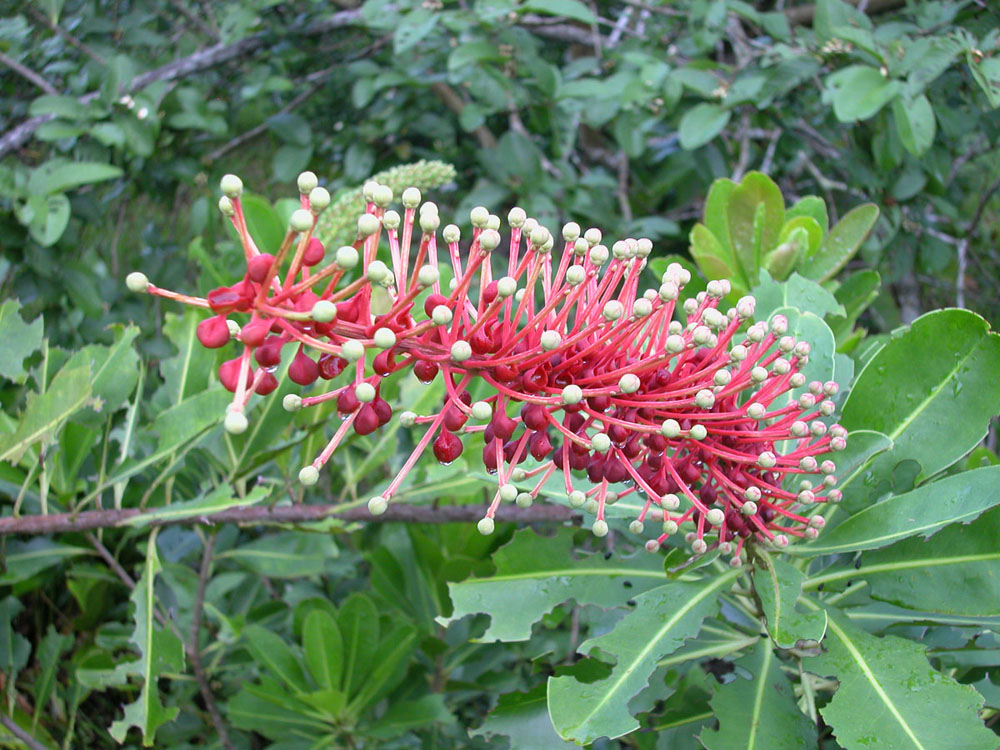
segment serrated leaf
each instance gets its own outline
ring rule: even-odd
[[[91,374],[91,388],[95,401],[93,408],[75,416],[74,420],[90,424],[97,420],[102,421],[118,410],[135,390],[139,375],[139,358],[133,346],[134,341],[141,331],[132,325],[126,327],[116,326],[115,341],[111,346],[92,345],[87,346],[75,353],[66,363],[66,367],[88,366]]]
[[[767,640],[760,640],[750,653],[733,663],[751,674],[750,680],[740,676],[717,688],[710,704],[720,723],[719,730],[706,730],[701,733],[700,740],[708,750],[796,750],[817,745],[817,730],[815,724],[799,710],[791,683],[782,673],[772,645]]]
[[[997,531],[1000,527],[1000,508],[993,508],[971,523],[950,525],[927,540],[916,538],[904,540],[886,548],[864,553],[859,568],[818,577],[828,582],[849,578],[856,581],[864,580],[869,583],[873,597],[914,610],[973,616],[1000,616],[1000,549],[997,545]]]
[[[43,394],[30,394],[24,411],[14,432],[0,437],[0,461],[7,460],[17,464],[28,448],[36,442],[50,442],[64,421],[88,403],[91,396],[90,369],[86,364],[72,369],[63,368],[56,375]]]
[[[138,698],[124,708],[124,717],[112,723],[108,732],[120,743],[124,742],[130,728],[137,727],[142,734],[144,746],[151,746],[160,727],[176,718],[179,713],[179,707],[165,707],[160,700],[157,683],[160,672],[166,669],[178,671],[183,669],[183,645],[170,630],[156,628],[154,614],[155,600],[154,581],[161,568],[156,547],[156,531],[155,528],[148,539],[144,571],[130,598],[134,606],[134,628],[129,640],[141,655],[137,661],[118,665],[116,672],[139,676],[143,682]]]
[[[991,332],[987,320],[967,310],[948,309],[929,313],[918,318],[909,329],[897,334],[868,363],[860,373],[843,408],[841,424],[848,429],[864,428],[883,432],[895,443],[891,458],[896,463],[908,459],[918,461],[922,469],[917,479],[930,476],[951,465],[980,442],[986,433],[991,417],[1000,411],[1000,380],[995,376],[1000,370],[1000,336]]]
[[[480,640],[524,641],[530,638],[532,625],[555,606],[569,599],[574,599],[580,604],[594,604],[605,608],[619,606],[634,596],[664,583],[665,579],[661,560],[655,556],[639,554],[631,558],[615,557],[607,560],[600,554],[573,557],[573,529],[560,528],[554,537],[543,537],[528,529],[517,531],[511,541],[494,554],[495,575],[447,584],[454,608],[451,617],[437,619],[440,624],[447,624],[470,614],[485,612],[491,616],[491,624]]]
[[[554,730],[548,713],[546,684],[540,684],[527,693],[510,693],[500,696],[496,707],[490,713],[480,727],[470,730],[470,734],[488,739],[497,736],[508,737],[511,748],[531,748],[535,750],[547,750],[574,747],[574,743],[563,740]]]
[[[330,613],[316,608],[304,619],[302,635],[306,665],[317,684],[328,689],[340,688],[344,656],[343,649],[343,639],[336,621]]]
[[[820,641],[826,630],[827,620],[825,611],[799,611],[796,606],[802,591],[803,573],[783,560],[761,556],[755,565],[753,576],[754,588],[760,600],[767,630],[775,644],[781,648],[793,648],[799,640]]]
[[[875,750],[958,748],[965,750],[996,750],[997,737],[984,726],[977,713],[984,701],[971,686],[961,685],[931,667],[925,656],[925,647],[896,636],[876,637],[856,628],[837,608],[828,608],[829,625],[824,644],[826,652],[803,663],[807,671],[838,679],[839,686],[831,701],[819,711],[826,722],[832,726],[837,741],[848,750],[859,748]],[[819,609],[821,605],[805,599],[813,609]]]
[[[19,384],[24,383],[28,374],[23,366],[24,359],[35,352],[41,347],[44,330],[43,318],[39,316],[29,324],[24,322],[20,314],[21,306],[17,300],[9,299],[0,304],[0,376]]]
[[[629,712],[628,702],[646,686],[658,660],[678,649],[685,640],[697,634],[704,619],[717,613],[719,608],[718,595],[732,584],[739,571],[728,571],[723,574],[692,583],[673,582],[635,597],[636,607],[620,621],[611,633],[587,640],[578,650],[584,654],[599,649],[617,660],[609,677],[589,683],[582,683],[571,677],[550,677],[548,683],[549,709],[553,724],[561,737],[585,745],[604,735],[613,739],[639,728],[639,724]]]
[[[870,232],[879,216],[879,209],[873,204],[863,204],[852,209],[829,231],[818,251],[807,260],[799,265],[798,271],[806,278],[821,281],[831,278],[852,258]]]
[[[948,524],[971,521],[993,506],[1000,504],[1000,465],[972,470],[945,478],[875,504],[855,514],[814,542],[788,548],[790,554],[820,555],[880,548],[906,538],[921,534],[928,537]]]
[[[192,518],[236,507],[249,507],[261,502],[271,494],[272,486],[256,486],[244,497],[235,496],[231,488],[223,484],[199,498],[193,500],[177,502],[145,512],[141,515],[126,519],[121,525],[136,527],[143,527],[155,522]]]

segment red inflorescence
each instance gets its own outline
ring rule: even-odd
[[[224,347],[232,334],[244,345],[241,354],[220,366],[219,379],[235,395],[225,426],[235,433],[246,429],[245,409],[252,393],[267,394],[279,385],[272,372],[288,357],[287,378],[301,386],[344,379],[315,396],[285,396],[289,411],[334,400],[343,422],[321,454],[299,474],[310,485],[349,431],[369,435],[391,420],[392,408],[379,394],[382,380],[411,368],[420,382],[445,381],[445,402],[435,414],[401,413],[401,424],[426,428],[410,458],[383,493],[369,502],[371,513],[380,514],[427,447],[442,464],[454,461],[467,449],[465,435],[480,443],[483,465],[498,478],[498,488],[478,528],[490,534],[496,510],[503,501],[529,506],[552,475],[561,471],[568,503],[595,513],[594,533],[607,534],[606,508],[632,492],[641,498],[641,509],[629,528],[638,533],[647,519],[661,523],[662,533],[646,545],[651,551],[681,529],[696,555],[716,546],[740,565],[746,539],[784,548],[792,537],[815,538],[825,521],[811,506],[839,500],[833,462],[816,457],[846,447],[846,430],[829,424],[837,383],[807,382],[801,370],[811,352],[808,343],[789,337],[785,317],[752,323],[755,299],[745,296],[724,312],[719,307],[732,291],[727,280],[710,281],[705,292],[679,302],[691,274],[677,263],[669,265],[657,289],[639,290],[652,242],[627,238],[606,248],[598,230],[565,225],[559,258],[552,257],[557,238],[518,208],[509,211],[509,242],[501,243],[500,220],[483,208],[473,209],[471,247],[462,254],[458,226],[445,226],[438,248],[439,210],[412,188],[403,192],[403,215],[387,208],[394,197],[387,187],[367,184],[368,212],[359,219],[357,241],[329,255],[311,232],[330,195],[306,172],[300,180],[302,209],[295,212],[283,244],[271,255],[261,253],[248,233],[240,202],[241,182],[227,175],[220,206],[240,234],[248,264],[244,278],[201,299],[159,289],[138,273],[129,278],[130,287],[209,309],[215,313],[198,327],[198,338],[206,347]],[[490,396],[473,403],[469,389],[474,380],[487,384]],[[377,258],[385,235],[389,263]],[[573,488],[584,477],[592,486],[586,491]],[[452,280],[442,289],[442,266]],[[250,316],[239,328],[232,315]]]

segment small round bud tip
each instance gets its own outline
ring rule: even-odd
[[[282,405],[285,410],[289,412],[294,412],[300,410],[302,406],[302,397],[296,394],[288,394],[283,397]]]
[[[247,418],[243,413],[234,411],[227,414],[224,423],[225,430],[231,434],[243,434],[248,428],[249,424]]]
[[[141,293],[146,292],[150,284],[150,283],[147,277],[143,272],[135,271],[128,274],[126,278],[126,285],[129,290],[134,293]]]
[[[489,536],[494,532],[495,524],[492,518],[484,517],[478,522],[477,527],[479,533],[485,536]]]
[[[385,498],[381,496],[377,496],[370,499],[368,503],[368,509],[372,516],[380,516],[386,512],[388,504]]]
[[[318,482],[319,474],[318,470],[313,465],[308,465],[301,469],[298,476],[300,483],[305,486],[313,486]]]
[[[597,537],[603,537],[607,535],[609,530],[607,522],[603,520],[598,520],[593,523],[592,530],[593,534]]]

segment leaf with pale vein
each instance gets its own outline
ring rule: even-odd
[[[799,640],[821,641],[826,629],[827,620],[825,611],[800,611],[795,607],[802,590],[803,573],[781,559],[762,557],[757,561],[753,576],[754,588],[761,602],[767,630],[775,644],[782,648],[793,648]]]

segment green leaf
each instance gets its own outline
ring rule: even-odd
[[[33,194],[46,196],[59,193],[84,185],[121,177],[124,173],[119,167],[99,162],[72,162],[61,159],[54,159],[33,170],[28,181],[28,191]]]
[[[827,620],[825,611],[800,612],[795,606],[801,594],[804,574],[788,563],[776,558],[760,557],[753,572],[754,588],[760,600],[767,630],[775,644],[781,648],[792,648],[801,640],[820,641],[826,630]]]
[[[727,214],[729,198],[737,183],[727,178],[719,178],[712,182],[705,204],[703,215],[703,222],[712,234],[725,249],[728,258],[732,258],[732,253]],[[732,267],[736,267],[735,261]]]
[[[799,710],[792,686],[780,669],[780,664],[769,641],[760,640],[750,653],[735,662],[735,666],[750,673],[750,680],[739,676],[716,689],[715,694],[710,703],[720,723],[719,730],[703,730],[699,738],[708,750],[794,750],[817,746],[817,730],[815,724]]]
[[[28,579],[53,566],[75,557],[92,553],[91,549],[54,542],[49,538],[39,537],[26,542],[13,539],[7,541],[4,572],[0,574],[0,585],[12,585]]]
[[[154,580],[161,567],[156,548],[156,530],[154,529],[148,540],[144,571],[130,598],[134,606],[134,629],[129,639],[141,655],[137,661],[118,665],[115,673],[141,676],[143,684],[137,699],[125,707],[123,718],[112,723],[108,732],[120,743],[124,743],[130,727],[137,727],[142,734],[144,746],[151,746],[160,727],[176,718],[180,712],[178,707],[165,707],[160,700],[157,683],[161,671],[179,671],[183,669],[183,646],[173,633],[166,629],[158,630],[155,626],[154,609],[155,605]]]
[[[89,366],[91,376],[91,388],[95,401],[93,409],[75,416],[74,421],[91,424],[98,420],[102,421],[119,410],[135,390],[139,375],[139,358],[133,346],[134,341],[140,332],[138,327],[130,325],[126,327],[115,326],[115,341],[111,346],[91,345],[80,350],[69,359],[65,367]]]
[[[44,247],[49,247],[55,244],[61,237],[65,231],[69,221],[71,211],[69,199],[62,193],[38,197],[38,209],[28,226],[30,234],[34,240]]]
[[[346,599],[339,609],[337,620],[343,640],[343,662],[341,687],[346,694],[353,696],[365,679],[372,667],[372,661],[378,648],[379,634],[378,612],[372,600],[362,593],[354,593]]]
[[[23,606],[18,599],[13,596],[8,596],[0,601],[0,670],[7,679],[7,706],[5,712],[9,714],[14,705],[16,679],[19,672],[27,665],[31,650],[31,644],[24,636],[14,630],[13,621],[23,610]]]
[[[783,307],[792,307],[804,312],[809,312],[820,317],[833,313],[844,312],[834,295],[815,282],[794,273],[783,283],[773,280],[767,270],[763,269],[760,275],[760,283],[749,292],[756,298],[755,316],[761,319],[768,317],[775,311]]]
[[[415,46],[433,30],[442,14],[424,8],[420,8],[407,14],[397,27],[393,36],[393,45],[395,54],[401,54],[407,52]]]
[[[43,318],[39,316],[31,323],[25,323],[20,315],[21,305],[17,300],[7,299],[0,307],[0,376],[19,384],[25,383],[27,373],[23,365],[24,359],[40,349],[44,330]]]
[[[306,693],[311,689],[302,669],[299,657],[280,637],[266,628],[256,625],[250,625],[244,631],[248,648],[255,661],[267,670],[287,687],[296,693]]]
[[[33,100],[29,108],[29,114],[33,117],[48,115],[53,115],[69,120],[86,119],[89,114],[89,108],[74,97],[61,95],[42,95]]]
[[[286,233],[286,227],[269,201],[259,195],[244,193],[241,197],[241,202],[246,220],[248,230],[262,252],[276,253],[282,242]],[[233,237],[238,237],[227,221],[227,227]],[[301,147],[285,145],[281,150],[289,149],[294,150]],[[290,171],[298,172],[304,169],[304,164]]]
[[[73,636],[60,634],[50,622],[45,636],[39,645],[36,656],[40,669],[35,679],[33,699],[35,703],[35,710],[32,722],[32,728],[37,727],[41,715],[48,705],[55,687],[57,674],[60,664],[60,656],[73,645]]]
[[[490,577],[469,579],[459,583],[449,583],[448,588],[454,607],[451,617],[437,619],[440,624],[447,624],[473,613],[485,612],[491,615],[491,624],[481,638],[483,642],[528,640],[531,636],[531,626],[555,606],[569,599],[574,599],[580,604],[594,604],[606,608],[620,606],[635,595],[660,585],[665,581],[661,560],[655,556],[640,554],[628,559],[617,556],[607,560],[600,554],[573,557],[573,529],[562,528],[552,537],[541,537],[528,528],[517,531],[510,543],[493,554],[497,572]]]
[[[844,406],[841,424],[849,430],[862,427],[883,432],[895,443],[891,458],[897,462],[910,458],[921,464],[920,478],[928,477],[951,465],[979,443],[986,434],[991,417],[1000,411],[1000,380],[995,376],[1000,370],[1000,336],[990,332],[989,324],[981,317],[967,310],[949,309],[932,312],[918,318],[908,330],[896,334],[868,363],[859,375]]]
[[[413,700],[401,701],[393,701],[386,712],[379,718],[377,724],[366,733],[377,738],[389,738],[399,736],[407,732],[434,724],[455,724],[455,718],[446,705],[443,694],[437,693],[429,693]]]
[[[561,16],[587,24],[596,24],[597,20],[590,8],[578,0],[531,0],[520,5],[521,10],[557,16]]]
[[[319,609],[314,609],[306,618],[303,624],[302,634],[306,665],[317,684],[328,689],[340,688],[344,656],[343,649],[343,639],[336,621],[330,613]]]
[[[686,150],[694,150],[708,143],[720,133],[729,122],[732,115],[731,111],[717,104],[707,103],[701,103],[686,111],[678,126],[678,134],[681,147]]]
[[[235,496],[230,486],[222,485],[194,500],[175,502],[170,505],[151,510],[125,520],[121,525],[136,527],[143,527],[155,522],[192,518],[236,507],[249,507],[261,502],[269,496],[272,488],[268,486],[256,486],[244,497]]]
[[[742,274],[734,262],[728,249],[722,245],[713,233],[705,225],[698,223],[692,230],[689,236],[691,256],[708,279],[728,279],[737,283],[741,283],[745,289],[745,281],[741,280]]]
[[[837,741],[847,749],[862,748],[893,750],[904,748],[931,750],[938,748],[961,748],[965,750],[996,750],[997,738],[976,715],[984,701],[971,686],[961,685],[929,666],[925,654],[925,647],[905,639],[892,636],[880,638],[858,629],[836,608],[828,608],[829,624],[824,653],[805,662],[807,671],[837,678],[839,686],[832,700],[819,710],[825,721],[832,726]],[[813,609],[820,609],[819,605],[806,600]]]
[[[271,739],[282,739],[292,736],[304,736],[317,739],[331,728],[329,724],[313,716],[308,704],[292,698],[284,687],[271,680],[261,686],[244,684],[241,690],[228,704],[227,716],[237,728],[259,732]]]
[[[346,710],[356,712],[374,703],[382,697],[395,685],[405,679],[404,663],[410,658],[417,645],[417,630],[407,622],[398,625],[382,639],[372,661],[365,665],[370,668],[362,681],[353,689],[354,694]],[[362,675],[362,671],[354,674]]]
[[[820,228],[823,235],[826,234],[829,228],[829,220],[826,205],[824,200],[816,196],[805,196],[799,200],[791,207],[787,209],[786,216],[786,221],[790,221],[794,218],[801,217],[808,217],[814,219]]]
[[[856,207],[849,212],[829,231],[819,250],[808,261],[801,263],[798,270],[804,277],[818,281],[826,280],[836,274],[854,255],[874,225],[879,215],[879,209],[873,204],[866,204]]]
[[[328,534],[291,531],[268,535],[218,554],[216,559],[230,559],[264,576],[276,578],[294,578],[318,575],[325,571],[328,560],[337,556],[337,546]]]
[[[847,123],[864,120],[873,116],[894,98],[899,93],[901,86],[900,82],[887,80],[878,69],[862,65],[850,65],[827,76],[825,83],[828,89],[824,92],[824,99],[832,101],[835,116],[840,122]]]
[[[990,105],[994,109],[1000,107],[1000,59],[993,57],[983,57],[981,53],[977,57],[971,50],[966,53],[967,62],[973,77],[980,86]]]
[[[168,405],[175,405],[188,398],[205,390],[213,374],[215,358],[214,352],[202,346],[196,336],[197,326],[204,316],[198,309],[186,308],[182,315],[167,313],[163,327],[164,335],[177,349],[177,355],[162,360],[159,369],[164,382],[163,390],[167,395]]]
[[[893,100],[892,111],[900,141],[905,149],[915,156],[921,156],[930,148],[934,140],[936,129],[936,123],[932,106],[926,95],[922,94],[911,100],[907,100],[904,96],[900,96]]]
[[[1000,502],[1000,465],[972,470],[942,479],[868,507],[850,517],[837,527],[822,535],[818,541],[789,548],[788,553],[814,556],[879,548],[922,533],[926,538],[947,524],[970,521]]]
[[[835,334],[839,345],[851,332],[860,314],[875,300],[878,295],[881,284],[881,277],[877,271],[868,269],[856,272],[843,281],[834,293],[837,302],[843,306],[843,314],[827,314],[826,320]]]
[[[874,598],[890,602],[909,609],[969,616],[1000,616],[1000,549],[997,545],[997,530],[1000,526],[1000,508],[993,508],[971,523],[950,525],[926,540],[913,538],[862,555],[860,568],[816,577],[828,581],[850,579],[868,581]]]
[[[471,735],[486,738],[504,736],[509,738],[510,748],[530,748],[537,750],[574,747],[574,743],[565,741],[556,734],[549,717],[546,684],[540,684],[526,694],[518,692],[501,695],[495,708],[490,713],[480,727],[470,730]]]
[[[635,596],[636,607],[620,621],[610,633],[586,641],[578,650],[586,654],[598,649],[617,660],[610,676],[590,683],[582,683],[571,677],[550,677],[548,682],[549,708],[553,724],[561,737],[585,745],[604,735],[613,739],[640,727],[629,711],[628,702],[645,687],[659,659],[679,648],[685,640],[697,634],[704,619],[718,613],[720,593],[727,589],[738,575],[738,571],[728,571],[717,576],[690,583],[674,582]]]
[[[846,449],[836,455],[835,462],[837,468],[838,486],[844,493],[843,507],[851,513],[871,504],[867,480],[857,485],[855,482],[859,477],[868,480],[867,474],[863,475],[865,468],[869,466],[873,458],[892,448],[892,441],[882,433],[868,430],[856,430],[849,432]],[[829,521],[832,516],[827,516]]]
[[[36,443],[51,441],[64,421],[87,403],[91,396],[90,371],[87,365],[71,368],[62,368],[56,375],[45,392],[41,394],[32,393],[28,397],[27,405],[14,433],[0,436],[0,461],[7,460],[17,465],[27,448]]]
[[[751,285],[756,284],[763,253],[774,248],[785,222],[784,199],[778,186],[767,176],[759,172],[751,172],[730,192],[727,210],[727,220],[729,236],[735,257]]]

